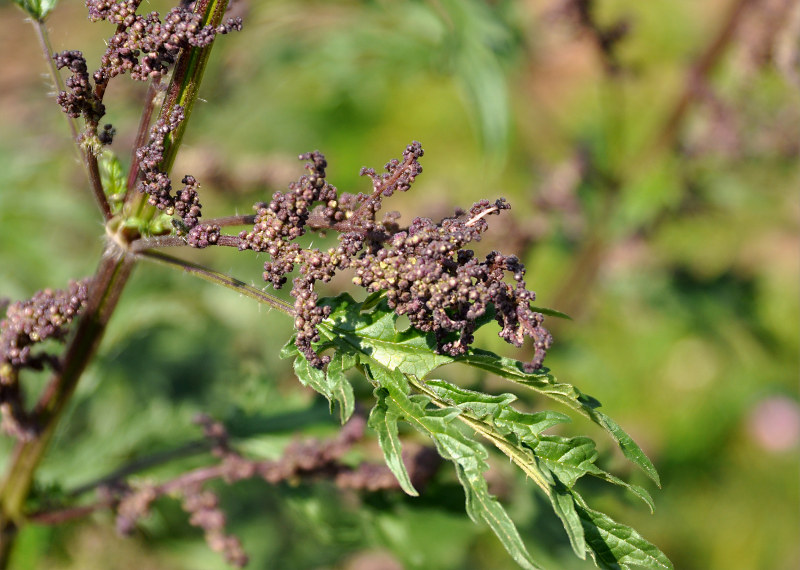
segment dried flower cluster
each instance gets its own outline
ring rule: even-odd
[[[7,308],[5,318],[0,323],[0,409],[3,415],[3,428],[17,437],[29,436],[33,426],[27,425],[27,415],[24,409],[22,389],[18,382],[19,372],[23,369],[42,370],[45,366],[58,367],[57,358],[47,352],[34,353],[33,349],[38,344],[50,339],[61,341],[65,339],[69,325],[86,303],[89,279],[76,282],[71,282],[67,290],[53,290],[47,289],[38,292],[30,299],[10,304]]]
[[[221,460],[220,464],[194,470],[159,485],[141,485],[134,489],[125,485],[108,485],[100,490],[102,501],[116,505],[118,532],[129,535],[136,527],[137,521],[149,514],[153,503],[162,496],[179,496],[184,509],[190,516],[190,524],[203,529],[207,543],[211,549],[222,554],[231,565],[238,567],[246,565],[248,558],[238,538],[226,531],[226,516],[220,507],[217,495],[205,487],[205,483],[215,479],[223,479],[228,483],[258,477],[272,484],[293,480],[324,478],[333,479],[340,488],[374,491],[385,489],[400,489],[397,480],[385,464],[363,463],[353,468],[339,461],[365,435],[366,421],[362,416],[354,416],[333,439],[322,441],[312,439],[294,442],[288,445],[280,459],[273,461],[256,461],[245,458],[231,447],[225,426],[202,414],[195,421],[203,427],[205,437],[211,441],[213,454]],[[433,448],[423,447],[414,453],[404,453],[404,460],[413,483],[421,489],[435,473],[442,459]]]
[[[355,271],[353,282],[371,292],[385,291],[389,306],[399,314],[406,314],[418,330],[434,333],[439,351],[455,356],[464,354],[472,342],[477,322],[491,307],[501,328],[499,335],[514,346],[521,346],[525,337],[533,338],[534,358],[526,365],[529,370],[539,369],[553,338],[542,325],[543,317],[530,308],[536,294],[526,288],[524,265],[515,257],[492,252],[482,262],[465,245],[479,240],[488,227],[486,217],[510,208],[505,200],[477,202],[468,212],[459,211],[437,224],[427,218],[416,218],[407,229],[401,230],[396,221],[399,215],[391,211],[380,224],[375,220],[384,198],[408,189],[422,170],[419,160],[423,153],[420,143],[414,142],[405,149],[402,160],[393,160],[385,165],[386,173],[378,174],[373,169],[362,169],[361,174],[372,178],[373,194],[341,195],[325,179],[326,160],[319,152],[302,155],[309,173],[291,185],[288,192],[276,192],[270,204],[256,204],[257,214],[254,229],[240,233],[238,248],[269,252],[271,259],[265,263],[264,279],[277,288],[284,284],[289,273],[299,266],[299,276],[293,280],[292,294],[295,298],[297,347],[315,367],[325,366],[327,360],[314,352],[312,344],[319,340],[317,326],[329,313],[329,308],[318,306],[314,283],[329,281],[337,271],[347,268]],[[338,231],[340,244],[325,251],[303,248],[294,240],[305,234],[307,228]],[[505,281],[508,274],[514,280],[513,286]]]

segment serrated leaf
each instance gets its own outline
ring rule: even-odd
[[[124,193],[126,189],[127,181],[121,164],[117,156],[110,149],[105,149],[99,158],[99,163],[101,178],[104,190],[107,196]]]
[[[458,478],[465,491],[467,513],[475,522],[482,520],[488,524],[514,560],[524,568],[534,569],[539,568],[530,557],[514,524],[501,504],[488,492],[488,485],[483,474],[488,468],[486,461],[488,454],[485,448],[452,425],[461,412],[456,408],[433,409],[428,406],[431,398],[421,395],[408,396],[401,386],[407,383],[402,372],[372,366],[369,371],[375,382],[382,386],[394,386],[401,389],[387,388],[384,397],[388,409],[433,439],[440,456],[455,463]]]
[[[340,409],[340,418],[342,423],[348,420],[354,411],[355,399],[352,386],[344,372],[357,364],[356,356],[336,352],[326,370],[319,369],[311,365],[302,353],[295,348],[294,353],[287,343],[283,348],[281,352],[287,356],[294,354],[295,358],[294,365],[295,373],[302,384],[311,388],[326,397],[330,404],[332,409],[334,402],[338,402]]]
[[[346,377],[345,372],[357,364],[357,356],[346,354],[342,352],[337,352],[333,356],[326,370],[326,378],[328,386],[334,400],[339,403],[340,415],[341,424],[343,424],[353,415],[355,404],[355,399],[352,386],[350,382]]]
[[[573,385],[557,382],[553,376],[544,371],[536,371],[530,374],[524,371],[520,362],[497,355],[491,352],[473,348],[469,353],[456,360],[491,372],[549,397],[582,414],[605,429],[618,444],[624,455],[643,470],[656,484],[660,486],[660,479],[653,464],[631,437],[619,425],[606,415],[596,409],[601,405],[596,399],[583,393]]]
[[[454,361],[452,357],[435,353],[436,343],[432,334],[426,335],[412,328],[406,331],[399,332],[396,327],[397,315],[381,301],[376,309],[367,313],[361,313],[362,305],[354,300],[346,293],[335,298],[323,300],[324,304],[331,306],[332,310],[330,316],[318,326],[320,333],[324,340],[318,345],[320,350],[333,346],[348,352],[356,351],[367,356],[376,362],[392,370],[398,370],[422,378],[435,368]]]
[[[387,465],[395,476],[403,490],[411,496],[418,496],[418,492],[414,489],[402,458],[402,452],[397,422],[398,416],[395,409],[390,410],[386,400],[389,393],[386,388],[376,388],[375,393],[377,401],[370,414],[368,421],[368,426],[375,431]]]
[[[396,329],[396,316],[381,295],[372,295],[368,300],[373,306],[367,310],[348,295],[322,301],[331,307],[331,315],[319,327],[322,341],[314,347],[318,351],[333,348],[336,354],[344,354],[360,362],[368,378],[376,387],[377,404],[370,415],[370,422],[377,433],[388,464],[406,492],[416,494],[401,458],[398,422],[407,421],[433,439],[441,456],[454,463],[467,498],[467,511],[472,519],[486,521],[515,560],[524,567],[534,567],[516,529],[501,504],[489,495],[483,473],[487,467],[486,449],[453,425],[456,418],[486,438],[516,463],[547,495],[556,514],[561,519],[575,553],[583,559],[588,551],[605,568],[616,557],[600,553],[604,547],[596,540],[610,524],[600,519],[604,526],[592,526],[585,503],[574,487],[579,478],[588,474],[627,488],[645,501],[652,510],[652,500],[645,490],[620,480],[595,464],[598,455],[594,442],[586,437],[569,438],[541,433],[546,429],[569,420],[567,415],[551,411],[524,413],[511,407],[516,398],[513,394],[486,394],[465,389],[440,380],[424,380],[425,376],[439,366],[453,362],[460,362],[489,371],[542,394],[593,420],[605,429],[619,444],[624,454],[658,482],[654,467],[629,435],[607,416],[597,410],[601,403],[569,384],[560,383],[544,369],[528,374],[520,362],[476,349],[459,358],[437,354],[435,338],[411,328],[401,332]],[[296,348],[287,346],[282,352],[288,355],[296,354]],[[335,364],[334,378],[338,377],[339,369],[351,363]],[[491,321],[488,315],[478,325]]]
[[[55,7],[59,0],[14,0],[12,1],[31,17],[42,23]]]
[[[303,385],[310,387],[327,398],[330,402],[334,397],[327,383],[325,374],[322,370],[312,366],[302,354],[298,354],[294,362],[294,370],[297,377]]]
[[[628,569],[631,565],[640,566],[646,568],[670,570],[674,567],[666,555],[632,528],[615,521],[603,513],[592,509],[584,504],[578,504],[577,509],[585,530],[587,545],[591,547],[589,551],[598,567],[606,569]]]
[[[528,445],[538,458],[567,487],[572,488],[576,480],[584,475],[588,474],[628,489],[645,502],[652,512],[655,508],[651,496],[641,487],[627,483],[598,467],[595,463],[598,455],[594,441],[587,437],[573,438],[543,435],[541,432],[553,426],[571,421],[568,416],[554,411],[545,411],[533,413],[521,413],[509,405],[517,398],[512,394],[489,395],[459,387],[445,381],[433,379],[424,383],[448,404],[457,406],[477,419],[491,422],[503,435],[511,435]]]
[[[496,395],[491,395],[463,388],[442,380],[433,379],[424,381],[438,395],[450,403],[472,413],[476,418],[480,419],[488,417],[512,423],[533,434],[538,434],[551,427],[572,421],[570,417],[564,414],[550,410],[532,413],[523,413],[516,410],[509,405],[518,399],[514,394],[507,393]]]

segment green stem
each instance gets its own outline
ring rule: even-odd
[[[8,567],[13,545],[20,527],[25,521],[25,504],[33,484],[35,473],[50,443],[59,420],[71,397],[83,372],[98,348],[107,324],[135,264],[136,257],[127,251],[126,244],[118,244],[112,238],[101,260],[91,287],[89,299],[61,361],[60,369],[54,374],[34,410],[40,431],[38,436],[32,439],[18,442],[6,468],[6,473],[0,488],[0,570]],[[212,44],[203,48],[192,48],[180,54],[169,90],[169,104],[162,108],[162,114],[171,112],[176,104],[184,106],[187,117],[193,107]],[[204,23],[218,24],[222,20],[228,0],[199,0],[194,10],[203,14]],[[110,216],[96,166],[96,158],[88,148],[84,153],[85,161],[94,192],[108,220]],[[185,125],[170,138],[163,171],[168,173],[179,147]],[[49,43],[45,41],[42,47],[48,58],[52,57]],[[37,25],[37,33],[43,34],[44,28]],[[58,86],[60,79],[56,72],[54,78]]]
[[[292,317],[295,313],[294,307],[282,300],[247,284],[235,278],[200,265],[176,258],[155,250],[146,250],[139,254],[148,259],[171,267],[181,269],[195,276],[213,283],[224,286],[264,304],[281,311]]]
[[[184,118],[175,130],[168,134],[164,142],[163,159],[159,166],[160,171],[169,173],[173,165],[195,103],[197,99],[200,85],[214,42],[205,47],[189,50],[186,57],[181,57],[175,65],[172,80],[167,90],[159,117],[167,122],[176,107],[180,105],[183,109]],[[217,26],[222,22],[229,0],[197,0],[194,12],[203,14],[201,25]],[[144,196],[139,196],[138,204],[133,211],[137,217],[150,220],[159,212],[155,207],[148,205]]]
[[[91,287],[89,299],[61,362],[60,370],[55,373],[33,412],[41,432],[33,439],[18,442],[9,463],[6,476],[0,488],[0,569],[7,566],[12,544],[18,529],[24,520],[24,506],[33,482],[35,472],[51,440],[58,422],[83,372],[95,353],[113,311],[132,270],[135,259],[111,246],[102,258]]]
[[[103,189],[97,159],[90,147],[83,148],[79,141],[79,130],[78,122],[75,118],[67,117],[72,137],[83,160],[92,191],[96,202],[102,213],[105,220],[109,220],[111,216],[111,210]],[[66,88],[55,64],[51,45],[45,24],[37,20],[33,20],[33,25],[51,76],[58,91],[65,91]]]

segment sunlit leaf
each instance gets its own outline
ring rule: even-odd
[[[486,522],[520,566],[535,569],[516,528],[501,504],[489,494],[485,475],[488,455],[484,447],[456,426],[459,422],[483,437],[511,459],[547,496],[556,515],[561,519],[575,554],[583,560],[588,552],[599,566],[612,568],[635,562],[659,569],[664,555],[626,527],[598,518],[602,525],[591,526],[595,516],[575,488],[577,481],[586,474],[629,489],[653,509],[652,499],[644,489],[623,481],[597,466],[598,453],[594,441],[586,436],[568,437],[543,433],[548,429],[571,420],[565,414],[550,410],[525,413],[512,407],[517,398],[514,394],[489,394],[466,389],[441,380],[425,379],[437,367],[455,362],[486,370],[540,393],[599,424],[615,439],[627,456],[658,482],[656,471],[636,443],[614,422],[597,410],[601,403],[571,385],[558,382],[547,370],[524,372],[523,363],[475,348],[459,358],[437,353],[435,337],[412,328],[398,331],[396,314],[388,306],[382,295],[371,295],[363,305],[345,294],[322,302],[331,307],[331,314],[319,327],[321,340],[314,348],[334,352],[327,373],[311,369],[292,343],[282,349],[282,357],[294,357],[300,379],[333,401],[338,400],[346,416],[351,394],[344,372],[357,364],[375,388],[376,403],[370,413],[369,426],[376,432],[385,460],[406,493],[417,495],[403,461],[399,424],[405,421],[432,438],[441,456],[453,462],[466,495],[466,510],[473,520]],[[599,540],[609,528],[614,532],[607,543]],[[624,548],[637,548],[642,552],[633,557]],[[477,326],[492,322],[489,314]]]
[[[398,427],[397,423],[400,418],[395,407],[390,408],[387,402],[388,390],[379,387],[376,391],[377,402],[369,415],[368,426],[376,432],[380,446],[383,452],[387,465],[398,480],[402,489],[410,495],[417,497],[418,493],[411,482],[408,473],[402,460],[401,445],[398,434]]]
[[[483,474],[488,468],[486,461],[488,454],[482,445],[466,436],[452,424],[461,412],[455,408],[438,409],[429,407],[429,398],[420,395],[408,396],[398,387],[404,384],[403,373],[376,367],[370,369],[374,379],[380,386],[393,386],[397,388],[386,388],[386,402],[387,408],[433,440],[440,455],[455,464],[458,478],[465,491],[467,513],[473,520],[486,522],[500,540],[513,559],[524,568],[534,569],[539,568],[530,557],[514,524],[503,507],[488,491],[488,484]]]
[[[654,466],[638,445],[619,425],[606,415],[596,409],[601,405],[596,399],[583,393],[573,385],[557,382],[553,376],[543,371],[525,372],[520,362],[497,355],[491,352],[473,348],[468,354],[457,360],[491,372],[549,397],[587,417],[605,429],[618,444],[624,455],[642,469],[656,484],[660,485],[660,479]]]
[[[587,542],[591,548],[590,552],[597,566],[601,568],[616,569],[629,569],[631,565],[657,569],[672,569],[673,565],[662,552],[633,529],[625,525],[618,523],[603,513],[591,509],[585,505],[578,505],[578,511],[585,529]]]

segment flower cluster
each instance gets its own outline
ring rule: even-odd
[[[244,567],[248,559],[238,538],[227,530],[227,517],[220,507],[218,496],[206,486],[211,480],[220,479],[230,483],[258,477],[274,485],[284,481],[311,480],[330,477],[342,489],[374,491],[399,488],[399,484],[387,465],[364,462],[354,466],[342,459],[364,436],[367,422],[361,415],[354,415],[342,428],[336,436],[323,440],[311,439],[291,441],[280,457],[274,460],[255,460],[247,458],[231,447],[227,430],[222,424],[202,414],[194,421],[203,427],[204,435],[212,444],[212,453],[220,460],[219,464],[198,468],[159,485],[139,484],[135,488],[115,481],[101,488],[100,493],[106,503],[115,505],[117,529],[122,534],[132,534],[138,521],[148,515],[154,502],[162,496],[180,497],[183,509],[190,515],[190,524],[203,529],[206,541],[211,549],[222,554],[228,563],[235,567]],[[434,475],[443,461],[432,447],[421,447],[412,451],[404,451],[403,460],[414,486],[422,489]]]
[[[323,367],[329,358],[317,356],[311,345],[320,339],[316,326],[330,313],[330,308],[318,306],[318,295],[313,288],[316,281],[329,282],[337,271],[349,267],[367,241],[377,244],[385,240],[395,218],[391,217],[387,224],[375,223],[375,214],[380,209],[382,197],[390,196],[395,190],[406,190],[421,171],[418,159],[422,154],[422,147],[416,141],[405,150],[403,161],[392,161],[386,165],[387,174],[378,175],[372,170],[361,172],[372,177],[375,189],[371,195],[339,195],[337,190],[327,182],[325,169],[327,164],[323,155],[317,151],[299,156],[300,160],[309,160],[305,168],[310,172],[291,185],[287,193],[276,192],[270,204],[257,204],[257,214],[253,230],[240,232],[238,248],[269,252],[272,259],[265,263],[264,279],[279,289],[286,281],[286,276],[299,264],[300,275],[293,280],[292,294],[295,298],[296,345],[315,367]],[[304,249],[293,240],[305,234],[307,225],[314,229],[333,229],[339,232],[339,245],[323,252],[317,249]]]
[[[128,72],[133,79],[141,81],[158,80],[170,71],[180,51],[189,47],[204,47],[212,43],[216,35],[241,30],[242,24],[241,18],[233,18],[218,26],[202,25],[201,16],[195,13],[186,5],[175,7],[162,19],[156,11],[143,16],[136,13],[142,0],[86,0],[91,21],[105,20],[117,25],[116,33],[107,41],[107,49],[101,59],[101,66],[93,73],[94,87],[90,79],[86,61],[81,51],[66,51],[54,55],[57,69],[67,68],[73,73],[66,81],[67,90],[57,94],[57,101],[67,115],[74,118],[83,117],[93,133],[104,114],[103,95],[110,79]],[[110,124],[99,136],[102,144],[110,144]]]
[[[241,18],[231,19],[216,27],[208,25],[202,27],[201,16],[192,12],[190,8],[182,5],[172,9],[162,20],[157,12],[152,12],[144,16],[135,14],[142,0],[86,0],[91,21],[105,20],[117,24],[118,30],[108,41],[108,47],[101,60],[102,66],[93,76],[97,84],[106,84],[110,78],[130,71],[131,78],[142,81],[159,78],[166,74],[174,63],[180,50],[189,47],[204,47],[210,44],[217,34],[225,34],[242,28]]]
[[[477,202],[469,212],[461,211],[437,224],[426,218],[416,218],[407,229],[401,230],[397,223],[398,213],[390,212],[380,224],[375,220],[384,198],[408,189],[422,170],[419,160],[423,153],[420,143],[414,142],[405,149],[402,160],[393,160],[385,165],[385,173],[378,174],[372,169],[362,169],[361,174],[372,178],[373,192],[369,195],[340,195],[325,179],[326,159],[318,152],[302,155],[309,173],[291,185],[288,192],[276,192],[270,204],[258,204],[254,229],[239,234],[239,248],[268,252],[272,258],[265,263],[264,279],[278,289],[286,282],[288,273],[299,267],[299,275],[293,281],[292,295],[295,299],[296,345],[313,366],[322,367],[328,360],[316,354],[312,346],[319,338],[317,326],[328,314],[330,308],[318,306],[314,284],[319,281],[328,282],[338,270],[351,269],[355,271],[354,283],[372,292],[385,291],[388,305],[399,314],[406,314],[416,329],[434,334],[439,352],[455,356],[464,354],[471,344],[478,321],[491,308],[501,328],[500,337],[516,346],[521,346],[526,336],[533,340],[534,356],[527,369],[539,369],[553,338],[542,325],[543,316],[530,308],[536,294],[526,288],[524,267],[516,257],[493,252],[480,261],[466,245],[479,239],[488,226],[486,218],[510,207],[505,200]],[[302,248],[295,240],[306,232],[306,228],[338,231],[340,244],[325,251]],[[515,284],[506,283],[507,274]]]
[[[67,290],[54,290],[47,289],[38,292],[30,299],[10,304],[7,308],[5,317],[0,323],[0,408],[3,414],[3,428],[19,436],[24,436],[31,426],[25,426],[26,416],[23,406],[22,390],[18,382],[19,370],[26,369],[42,370],[45,366],[57,367],[57,359],[49,353],[33,353],[35,345],[49,339],[63,341],[67,334],[69,325],[86,303],[89,279],[78,282],[71,282]]]
[[[522,346],[525,335],[534,341],[534,357],[527,367],[532,370],[541,367],[547,349],[553,341],[549,332],[542,327],[543,316],[531,310],[530,305],[536,295],[525,287],[524,267],[515,256],[506,256],[493,251],[480,262],[472,250],[464,248],[471,242],[480,240],[481,235],[488,227],[486,217],[511,207],[503,198],[492,204],[486,200],[478,201],[467,214],[461,211],[437,224],[426,218],[416,218],[407,230],[397,232],[380,247],[365,252],[352,262],[356,275],[353,282],[371,292],[386,291],[388,305],[398,313],[407,315],[412,325],[419,330],[435,334],[439,351],[455,356],[464,354],[474,340],[473,335],[477,322],[491,306],[501,327],[500,337],[517,347]],[[510,274],[516,285],[510,285],[505,280],[506,274]]]
[[[180,181],[185,186],[173,196],[171,178],[162,168],[167,137],[176,130],[185,117],[182,106],[176,106],[168,119],[159,118],[151,129],[149,143],[137,149],[136,156],[140,166],[140,180],[138,190],[149,195],[148,203],[171,216],[175,215],[180,218],[173,220],[178,235],[185,236],[190,246],[201,248],[216,243],[220,233],[219,226],[198,224],[202,208],[197,191],[198,183],[192,175],[187,175]]]
[[[89,78],[87,63],[80,51],[64,51],[55,55],[54,60],[57,69],[68,68],[73,74],[65,81],[69,91],[63,91],[57,94],[57,103],[61,106],[64,113],[71,117],[76,118],[83,116],[88,123],[96,125],[105,114],[105,108],[100,97],[96,94]]]

